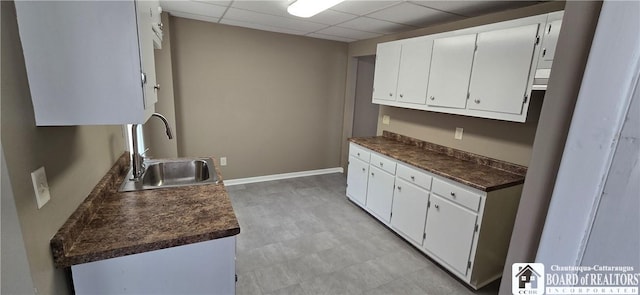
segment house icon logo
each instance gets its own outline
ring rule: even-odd
[[[544,294],[545,287],[544,280],[545,271],[543,263],[514,263],[512,266],[512,292],[514,295],[529,294],[534,294],[539,295]]]

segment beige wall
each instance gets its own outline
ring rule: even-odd
[[[248,29],[179,18],[172,18],[171,29],[174,85],[178,134],[178,146],[179,156],[227,156],[229,165],[222,168],[223,178],[230,179],[335,167],[340,166],[340,157],[343,101],[347,58],[347,44],[339,42]]]
[[[33,112],[22,51],[18,35],[15,12],[13,2],[1,1],[1,93],[1,138],[18,215],[34,284],[40,294],[70,294],[67,278],[64,271],[54,268],[49,245],[49,240],[88,194],[124,150],[124,141],[120,126],[36,127]],[[30,177],[30,173],[41,166],[45,166],[52,199],[42,208],[38,210]],[[2,178],[2,187],[8,179]]]
[[[174,158],[178,156],[177,148],[177,144],[179,136],[176,131],[176,119],[174,98],[173,77],[171,50],[171,30],[170,25],[169,16],[166,12],[162,13],[163,35],[162,49],[155,51],[156,81],[160,84],[161,88],[158,94],[158,101],[155,106],[155,111],[166,117],[172,130],[173,139],[169,140],[166,135],[165,130],[165,126],[162,121],[155,118],[150,119],[144,126],[145,146],[150,149],[144,156],[154,158]]]
[[[530,105],[528,117],[525,123],[510,122],[416,110],[384,106],[381,106],[378,123],[378,135],[381,135],[383,130],[394,132],[438,144],[505,161],[521,165],[528,166],[543,98],[545,92],[539,91],[534,91]],[[463,140],[454,140],[454,134],[457,127],[463,128]],[[389,125],[382,125],[382,115],[389,115],[391,119]]]
[[[386,114],[391,115],[391,125],[384,127],[379,119],[378,131],[380,135],[383,129],[443,145],[527,166],[529,162],[541,101],[539,97],[530,108],[530,112],[526,124],[445,114],[381,106],[379,118]],[[349,43],[349,69],[355,69],[355,57],[375,54],[378,43],[438,33],[509,20],[556,11],[563,9],[565,3],[561,1],[555,1],[481,16],[400,33]],[[348,91],[355,85],[357,75],[352,71],[347,74],[347,83],[345,95],[345,104],[341,164],[345,167],[347,162],[348,152],[348,145],[345,140],[352,135],[354,99],[353,91]],[[454,140],[453,135],[456,127],[464,127],[463,141]]]

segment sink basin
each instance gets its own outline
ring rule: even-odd
[[[189,158],[187,159],[164,159],[150,160],[143,162],[146,168],[141,180],[137,181],[131,180],[131,171],[119,190],[121,191],[132,191],[161,188],[185,186],[218,183],[218,178],[214,168],[213,160],[210,158]]]

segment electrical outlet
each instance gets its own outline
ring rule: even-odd
[[[387,125],[391,124],[390,123],[390,116],[388,115],[383,115],[382,122],[382,124]]]
[[[31,173],[31,176],[34,190],[36,197],[38,209],[42,208],[50,199],[50,193],[45,171],[44,167],[40,167],[40,168]]]
[[[220,165],[223,166],[227,166],[227,157],[221,157],[220,160]]]
[[[463,128],[456,128],[454,136],[454,138],[458,140],[462,140],[463,132]]]

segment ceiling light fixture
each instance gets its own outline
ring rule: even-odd
[[[345,0],[297,0],[297,1],[288,6],[287,12],[295,16],[307,18],[315,15],[338,4],[339,3]]]

